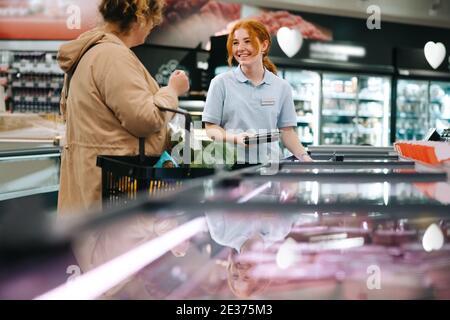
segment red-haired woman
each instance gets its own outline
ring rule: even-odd
[[[245,151],[240,153],[239,148],[245,149],[244,138],[255,133],[270,132],[280,130],[282,142],[296,158],[302,161],[312,161],[301,144],[294,128],[297,126],[296,115],[290,84],[276,75],[277,69],[268,57],[271,44],[271,37],[265,26],[260,22],[253,20],[241,20],[233,28],[228,37],[227,43],[228,57],[228,65],[232,65],[233,60],[240,64],[235,68],[212,79],[202,119],[206,124],[206,130],[209,137],[216,141],[232,143],[238,145],[238,160],[252,163],[259,162],[275,161],[280,159],[280,150],[277,142],[267,143],[266,148],[260,146],[257,159],[249,159],[247,151],[247,157],[242,159],[239,155],[245,154]]]

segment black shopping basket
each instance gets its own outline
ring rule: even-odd
[[[150,196],[154,196],[169,191],[173,190],[182,185],[183,180],[201,177],[214,174],[214,168],[190,168],[186,159],[190,159],[190,130],[191,118],[189,113],[179,110],[175,110],[158,106],[159,109],[176,113],[183,114],[186,120],[185,123],[186,134],[185,139],[185,147],[183,155],[185,160],[183,165],[177,168],[153,168],[160,158],[145,156],[145,138],[139,138],[139,155],[135,156],[113,156],[101,155],[97,157],[97,166],[102,168],[102,199],[105,207],[109,207],[124,204],[137,198],[138,194],[146,192]]]

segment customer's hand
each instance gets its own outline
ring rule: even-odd
[[[179,97],[189,91],[189,80],[187,76],[184,71],[180,70],[175,70],[171,75],[169,79],[168,86],[170,88],[176,92]]]

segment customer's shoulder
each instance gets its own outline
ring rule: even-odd
[[[92,58],[99,62],[104,60],[107,64],[118,60],[123,61],[125,59],[129,60],[133,60],[133,53],[126,47],[122,45],[116,43],[108,42],[102,42],[93,46],[89,51]]]
[[[98,51],[96,52],[108,53],[108,55],[129,55],[131,54],[130,50],[126,47],[122,45],[116,43],[110,42],[101,42],[103,43],[99,43],[94,46],[93,50]]]

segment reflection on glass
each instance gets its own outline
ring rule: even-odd
[[[295,264],[296,260],[296,256],[295,247],[296,242],[292,238],[288,238],[280,247],[276,255],[276,262],[278,267],[283,270],[288,268]]]
[[[413,184],[407,183],[373,182],[343,183],[335,183],[315,181],[293,182],[271,182],[269,187],[266,182],[262,182],[257,180],[253,181],[249,179],[239,182],[238,186],[221,189],[219,187],[212,197],[206,197],[205,201],[238,201],[243,199],[249,202],[260,202],[281,203],[288,202],[309,205],[317,205],[335,203],[354,203],[372,205],[379,205],[386,206],[391,203],[402,204],[445,204],[445,200],[438,197],[439,193],[434,192],[430,193],[429,190],[435,190],[441,183],[437,182],[426,183],[426,189],[423,183],[417,183]]]
[[[178,217],[159,218],[145,215],[136,215],[128,220],[81,235],[74,245],[74,253],[83,275],[37,298],[38,299],[86,299],[127,297],[129,293],[138,290],[147,297],[159,298],[156,292],[147,291],[141,286],[149,282],[142,280],[141,276],[144,268],[169,252],[176,257],[184,256],[189,247],[189,239],[205,229],[204,219],[198,218],[179,226]]]
[[[206,213],[206,218],[211,237],[214,241],[223,246],[231,248],[228,257],[228,265],[227,270],[229,287],[235,296],[243,298],[247,298],[251,296],[261,294],[267,287],[271,279],[263,278],[255,278],[253,275],[254,269],[269,256],[267,253],[270,247],[276,243],[284,240],[286,236],[290,233],[295,222],[300,219],[298,215],[256,214],[247,213],[237,214],[230,214],[214,212],[212,213]],[[282,261],[286,262],[286,256],[290,254],[287,252],[283,257]]]
[[[205,217],[170,214],[155,217],[147,216],[131,217],[126,221],[90,234],[91,250],[84,261],[91,261],[95,277],[90,278],[81,292],[84,296],[106,279],[117,284],[98,297],[112,299],[233,299],[237,298],[276,299],[407,299],[450,298],[450,246],[445,245],[450,236],[450,222],[426,215],[413,219],[405,215],[400,218],[394,218],[374,212],[335,212],[286,215],[274,212],[270,214],[246,212],[234,214],[225,211],[217,212],[207,212]],[[181,254],[173,250],[178,237],[190,222],[198,224],[196,230],[189,230],[189,246],[178,246]],[[383,290],[370,290],[367,285],[368,277],[377,265],[382,270],[381,285]],[[110,264],[125,255],[129,256],[118,268],[109,273]],[[138,265],[140,270],[123,279],[120,275]],[[144,247],[155,240],[159,241],[157,247]],[[155,257],[164,248],[165,254]],[[94,274],[86,272],[80,278]],[[209,232],[204,232],[205,221]],[[137,249],[140,254],[133,257]],[[287,190],[280,188],[280,194]]]
[[[442,249],[442,248],[444,244],[444,237],[441,229],[435,224],[431,224],[427,229],[424,234],[422,241],[422,243],[424,250],[428,252],[435,251]]]
[[[387,207],[389,205],[389,201],[390,187],[389,183],[385,182],[383,182],[383,195],[384,203]]]

